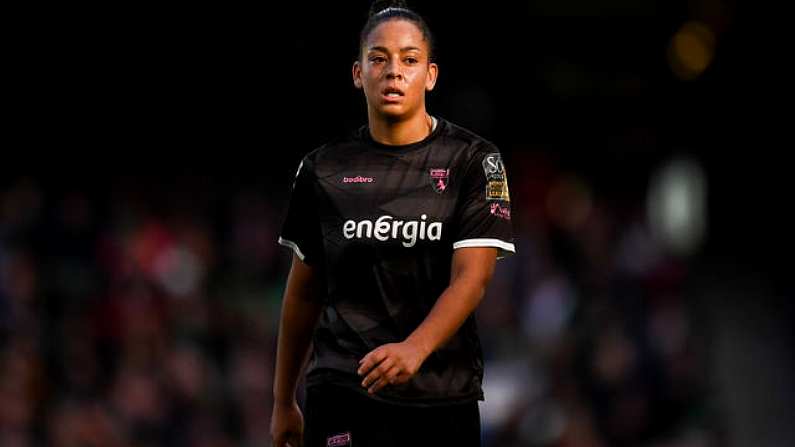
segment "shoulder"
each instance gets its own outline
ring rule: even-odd
[[[462,150],[465,150],[467,155],[471,157],[492,152],[499,152],[499,150],[494,142],[471,130],[444,118],[440,117],[440,119],[445,120],[446,126],[445,138],[452,143],[458,143]]]
[[[445,137],[452,140],[456,140],[463,143],[474,144],[488,144],[492,145],[495,144],[491,141],[471,130],[443,117],[438,118],[446,123],[446,132]]]
[[[333,136],[324,143],[315,147],[304,155],[301,161],[302,168],[314,173],[317,167],[322,165],[330,161],[340,158],[346,147],[352,146],[357,140],[362,129],[361,127],[355,129],[346,131]]]
[[[500,151],[494,142],[471,130],[446,119],[446,127],[445,138],[462,152],[463,159],[469,164],[476,162],[481,162],[486,157],[490,155],[499,155]]]
[[[308,152],[304,157],[304,163],[310,165],[313,169],[318,166],[322,166],[323,164],[344,158],[347,149],[354,147],[359,140],[364,125],[354,129],[341,132],[331,137],[324,143]]]

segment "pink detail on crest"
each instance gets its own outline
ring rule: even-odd
[[[433,182],[434,189],[440,193],[446,190],[448,184],[449,174],[449,169],[445,168],[433,168],[428,171]]]

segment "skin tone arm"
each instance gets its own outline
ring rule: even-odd
[[[370,352],[360,360],[359,375],[363,377],[362,386],[368,388],[368,393],[374,393],[387,384],[398,384],[407,382],[419,369],[421,365],[430,354],[444,344],[460,327],[466,319],[477,307],[493,274],[496,262],[497,249],[489,247],[466,247],[455,250],[452,261],[450,284],[438,299],[425,319],[403,342],[384,344]]]
[[[281,311],[273,392],[274,396],[274,405],[271,423],[271,434],[275,447],[296,447],[300,445],[303,433],[303,417],[296,399],[297,382],[307,361],[313,331],[324,306],[321,301],[321,294],[325,287],[321,273],[301,260],[293,253],[292,265],[289,273]]]

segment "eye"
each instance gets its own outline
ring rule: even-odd
[[[385,58],[381,56],[372,56],[370,59],[370,61],[376,63],[380,63],[385,61]]]
[[[407,59],[406,57],[406,62],[410,64],[414,64],[419,62],[417,58],[413,57],[408,57]]]

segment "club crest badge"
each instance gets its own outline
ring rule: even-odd
[[[431,183],[434,189],[434,191],[440,194],[446,190],[449,183],[449,169],[435,168],[437,169],[430,169],[429,171]]]
[[[352,447],[351,432],[344,432],[344,433],[333,435],[328,437],[326,447]]]

